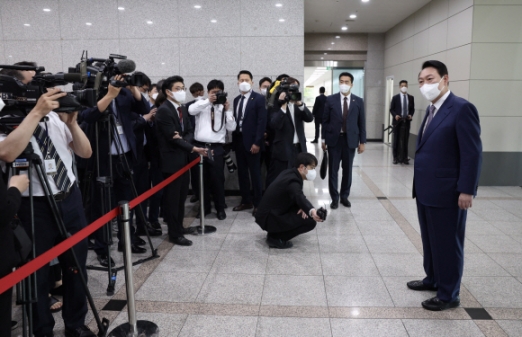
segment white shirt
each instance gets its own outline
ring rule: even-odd
[[[126,136],[124,131],[123,130],[123,126],[120,126],[121,130],[122,130],[122,134],[117,133],[113,136],[115,137],[119,137],[121,144],[122,148],[119,148],[119,152],[122,154],[126,153],[130,151],[130,147],[128,143],[127,136]],[[111,146],[111,154],[113,155],[117,155],[119,154],[117,149],[116,146],[117,143],[119,147],[119,142],[116,141],[116,139],[113,139]],[[116,118],[117,123],[119,123],[118,120],[119,120],[118,116],[119,112],[117,110],[116,103],[114,99],[111,103],[112,109],[112,111]]]
[[[299,139],[296,131],[295,120],[295,113],[294,104],[289,102],[287,105],[289,109],[291,118],[294,125],[294,131],[293,142],[294,144],[299,143]],[[300,109],[298,110],[304,111],[304,109],[305,105],[303,104],[297,108]],[[286,110],[281,108],[281,110],[284,112],[282,113],[286,113]]]
[[[222,119],[224,106],[220,104],[214,106],[214,130],[219,132],[214,132],[212,128],[212,122],[211,111],[213,104],[207,99],[203,100],[199,100],[190,105],[189,110],[189,114],[195,116],[195,128],[194,137],[196,141],[207,143],[225,143],[227,130],[233,132],[236,128],[236,122],[232,110],[226,111],[225,125],[222,127],[221,123]]]
[[[73,140],[72,136],[69,129],[64,122],[61,121],[58,114],[52,111],[47,116],[49,120],[45,123],[40,121],[39,126],[45,129],[47,123],[47,132],[59,156],[67,169],[67,174],[72,186],[72,185],[76,180],[73,170],[73,155],[72,150],[69,145]],[[33,169],[30,179],[32,186],[34,196],[45,196],[37,174],[35,169]],[[35,137],[33,135],[30,140],[35,153],[43,160],[44,160],[40,147]],[[61,191],[56,185],[52,176],[47,176],[53,194],[57,194]],[[0,161],[1,168],[5,171],[6,167],[6,163],[4,161]],[[0,134],[0,141],[3,141],[8,136],[5,134]],[[29,196],[29,188],[21,195],[25,197]],[[19,172],[22,174],[27,174],[27,170]]]
[[[443,104],[450,94],[451,92],[449,89],[448,92],[441,97],[435,104],[430,104],[430,108],[432,105],[435,106],[435,110],[433,116],[434,119],[435,117],[435,116]],[[427,125],[425,124],[423,129],[423,133],[424,133]]]
[[[238,103],[235,114],[236,119],[240,126],[240,130],[242,133],[242,124],[243,120],[245,117],[246,108],[248,101],[250,98],[252,91],[251,89],[248,93],[244,94],[241,91],[239,98]],[[239,106],[241,103],[241,96],[244,96],[243,103],[242,119],[240,120],[238,119],[239,115],[238,112]]]

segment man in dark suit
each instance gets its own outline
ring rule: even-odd
[[[329,155],[329,191],[332,199],[331,208],[337,210],[340,196],[342,204],[346,207],[351,207],[351,203],[348,199],[352,182],[352,169],[356,148],[359,154],[363,153],[365,149],[366,137],[366,128],[364,106],[363,99],[351,93],[354,78],[353,75],[347,72],[342,72],[339,77],[339,81],[340,93],[329,96],[326,101],[323,114],[322,145],[324,151],[328,149]],[[340,194],[338,190],[338,172],[342,160],[342,176]]]
[[[467,211],[472,205],[472,201],[477,191],[482,159],[482,146],[480,136],[480,125],[478,112],[474,105],[450,92],[448,70],[441,61],[427,61],[423,65],[418,78],[421,93],[431,103],[427,109],[426,114],[418,135],[414,168],[413,197],[416,198],[424,255],[424,268],[427,276],[422,280],[408,282],[407,286],[414,290],[430,290],[438,292],[436,296],[423,302],[422,306],[428,310],[438,311],[459,306],[460,302],[459,294],[464,262],[464,242]]]
[[[161,90],[167,99],[164,104],[160,106],[155,116],[156,122],[158,142],[162,160],[161,165],[165,180],[184,167],[189,163],[189,154],[195,152],[206,156],[206,150],[192,145],[194,135],[187,108],[181,104],[185,102],[186,94],[183,78],[179,76],[173,76],[168,78],[163,82]],[[185,238],[184,234],[194,233],[194,228],[183,228],[183,222],[185,211],[185,201],[188,193],[189,181],[189,176],[187,171],[165,188],[164,203],[162,207],[168,227],[169,240],[177,245],[188,246],[192,245],[192,241]]]
[[[190,182],[193,194],[189,202],[196,203],[199,199],[199,178],[199,165],[195,165],[190,170]],[[194,102],[204,99],[204,88],[202,84],[197,81],[190,86],[189,90],[194,99],[186,104],[187,111]],[[195,126],[195,116],[189,114],[190,122],[194,129]],[[189,160],[194,160],[198,155],[197,153],[193,153],[189,156]]]
[[[250,71],[243,70],[238,73],[238,83],[241,94],[234,99],[234,114],[237,124],[236,129],[233,133],[233,144],[237,162],[238,169],[239,185],[242,199],[240,205],[233,208],[233,211],[240,211],[254,208],[253,213],[254,215],[261,199],[262,189],[260,162],[260,152],[263,148],[267,114],[265,106],[265,98],[252,90],[253,77]],[[251,181],[254,195],[252,200],[250,192]]]
[[[276,108],[271,114],[271,128],[273,132],[272,156],[266,184],[267,188],[277,177],[281,172],[289,168],[293,167],[296,156],[302,152],[306,152],[306,141],[303,122],[313,122],[313,115],[303,102],[291,100],[284,92],[280,92],[277,103],[275,104]],[[299,86],[299,80],[288,76],[287,84]]]
[[[318,143],[318,141],[320,134],[320,130],[322,122],[322,117],[327,97],[325,94],[325,88],[321,86],[319,90],[320,94],[320,95],[316,97],[316,99],[313,108],[312,113],[314,117],[315,127],[315,137],[313,141],[310,143]]]
[[[317,222],[323,221],[317,214],[315,209],[303,193],[303,182],[305,179],[311,181],[315,179],[316,175],[315,168],[318,162],[316,157],[309,153],[301,153],[297,155],[293,168],[285,169],[270,186],[266,190],[255,217],[256,222],[263,230],[267,231],[267,242],[269,246],[273,248],[284,249],[290,248],[294,245],[289,240],[299,235],[310,231],[314,229]]]
[[[393,96],[390,106],[390,112],[393,117],[393,164],[403,163],[407,165],[409,164],[408,153],[408,141],[411,121],[415,111],[414,98],[413,96],[408,94],[408,82],[405,80],[401,80],[399,84],[401,93]],[[400,142],[402,145],[399,149]]]

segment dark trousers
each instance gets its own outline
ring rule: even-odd
[[[140,195],[150,189],[148,163],[147,159],[143,155],[139,162],[136,163],[133,167],[133,179],[138,195]],[[133,222],[135,212],[136,214],[136,227],[144,229],[144,224],[139,214],[137,209],[131,211],[130,217],[131,221],[131,225]],[[141,203],[138,207],[142,207],[141,208],[146,218],[147,205],[149,198]],[[147,218],[144,220],[148,220]]]
[[[339,202],[339,195],[342,199],[349,198],[352,181],[352,170],[355,153],[355,149],[349,148],[347,143],[346,134],[341,134],[335,147],[328,146],[329,162],[328,175],[329,173],[329,192],[333,202]],[[342,177],[340,191],[340,194],[338,190],[338,182],[339,168],[342,167]]]
[[[408,160],[408,145],[411,121],[400,121],[393,129],[392,147],[393,151],[393,156],[394,160],[398,160],[399,162],[403,162]]]
[[[427,285],[438,287],[437,297],[443,301],[453,301],[459,294],[461,281],[463,273],[465,227],[467,211],[459,209],[456,201],[454,207],[444,208],[431,207],[422,204],[417,200],[417,207],[424,253],[424,269],[427,275],[423,282]]]
[[[293,166],[297,154],[302,153],[300,144],[292,144],[292,151],[290,156],[287,160],[283,161],[278,159],[272,158],[270,162],[270,165],[267,177],[266,188],[278,177],[281,172]]]
[[[281,215],[277,215],[269,214],[267,220],[267,228],[268,236],[276,239],[280,239],[284,241],[287,241],[299,235],[313,230],[316,225],[316,221],[311,218],[303,219],[302,216],[297,214],[297,211]]]
[[[199,165],[194,165],[190,170],[190,183],[192,190],[193,194],[199,199],[200,188],[199,179],[200,181],[199,169]],[[190,154],[189,155],[189,163],[199,157],[199,153],[192,153]]]
[[[62,314],[66,327],[73,329],[83,326],[87,310],[86,295],[79,276],[74,270],[76,266],[70,254],[67,252],[58,257],[62,271],[64,295]],[[54,220],[52,211],[45,197],[34,197],[35,241],[36,257],[50,249],[63,240],[59,232],[57,225]],[[48,294],[50,289],[49,278],[50,265],[46,264],[36,272],[38,301],[33,306],[33,324],[36,337],[52,333],[55,322],[50,310]],[[80,190],[74,184],[70,195],[58,204],[58,210],[68,233],[72,235],[84,228],[87,224],[83,208]],[[87,240],[83,240],[73,247],[82,271],[86,278]],[[24,197],[18,214],[26,231],[30,232],[31,228],[30,217],[30,199]]]
[[[241,204],[253,204],[256,208],[261,200],[262,188],[260,164],[260,153],[254,154],[244,148],[242,137],[238,137],[238,141],[235,153],[237,162],[240,191],[242,199]],[[250,190],[252,185],[253,191],[253,199]]]
[[[117,206],[119,201],[130,201],[133,199],[132,182],[125,170],[125,166],[120,160],[119,156],[112,156],[112,162],[113,184],[111,199],[111,209]],[[105,230],[108,230],[102,227],[94,233],[95,243],[95,251],[98,255],[103,254],[107,254],[107,249],[108,245]],[[102,206],[103,200],[101,200],[99,190],[98,188],[93,188],[94,196],[92,199],[92,213],[93,217],[90,221],[94,221],[103,215]],[[123,248],[123,241],[121,237],[123,233],[123,228],[119,216],[118,219],[118,231],[117,236],[119,241],[118,246]],[[125,154],[130,167],[133,167],[133,155],[130,151]],[[131,225],[131,241],[134,242],[136,240],[134,228]],[[100,174],[109,176],[108,168],[105,168]]]
[[[261,152],[260,162],[261,166],[262,182],[264,182],[265,190],[267,186],[267,184],[266,186],[268,180],[267,179],[270,166],[271,158],[271,147],[269,146],[265,146],[265,151]],[[265,166],[265,170],[264,174],[262,169],[263,165]]]
[[[204,158],[203,166],[204,180],[204,200],[205,212],[210,212],[211,208],[211,200],[210,196],[212,193],[212,198],[217,212],[224,211],[225,207],[225,195],[224,186],[225,182],[224,169],[224,161],[223,157],[224,153],[222,145],[212,146],[214,153],[213,161],[208,158]]]
[[[315,136],[314,140],[318,140],[320,137],[321,132],[320,131],[322,122],[320,121],[316,121],[318,120],[314,119],[315,123]]]
[[[11,336],[11,328],[12,306],[12,287],[0,295],[0,336]],[[0,274],[0,278],[5,276],[9,274],[9,273],[1,275]]]
[[[151,223],[159,222],[159,214],[161,202],[164,191],[163,189],[158,192],[149,198],[149,207],[148,218]],[[152,162],[149,171],[149,178],[151,186],[155,186],[163,181],[163,175],[160,168],[158,164]]]
[[[189,174],[186,172],[167,186],[165,189],[162,208],[164,214],[164,218],[167,223],[169,237],[174,238],[183,236],[183,221],[185,213],[185,203],[189,187]],[[166,179],[176,172],[168,173],[163,173],[165,179]]]

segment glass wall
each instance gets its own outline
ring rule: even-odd
[[[339,93],[339,75],[343,72],[349,72],[354,76],[354,80],[353,84],[352,93],[364,99],[364,69],[360,68],[359,69],[351,68],[333,68],[332,80],[333,82],[332,89],[332,93]]]

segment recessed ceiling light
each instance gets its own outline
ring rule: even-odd
[[[328,48],[328,50],[331,50],[331,48]]]
[[[44,8],[43,11],[45,12],[49,12],[52,10],[48,8]]]
[[[323,58],[325,57],[321,57],[321,60],[325,59]]]
[[[12,58],[12,55],[7,56],[10,58]]]
[[[212,19],[211,22],[213,23],[217,23],[217,20],[216,19]]]
[[[24,26],[29,27],[30,25],[31,24],[25,23]]]
[[[118,10],[123,11],[125,10],[125,8],[120,6],[119,8],[118,6]]]
[[[362,0],[362,2],[369,2],[371,0]]]
[[[194,8],[197,9],[201,9],[202,6],[200,5],[194,5]]]
[[[165,65],[165,62],[160,63],[163,65]]]
[[[356,14],[352,14],[349,16],[352,20],[353,19],[357,18],[357,15]]]
[[[339,36],[334,37],[338,39],[341,37]]]
[[[347,26],[343,26],[341,29],[344,31],[348,30],[348,27]]]
[[[278,3],[274,6],[278,7],[282,7],[284,5],[280,3]]]
[[[285,22],[285,19],[279,19],[279,22]]]
[[[327,53],[324,53],[324,55],[327,55]]]
[[[330,43],[333,45],[336,43],[332,42]]]
[[[146,24],[152,25],[153,23],[154,22],[150,20],[146,22],[148,23]]]
[[[89,22],[86,23],[87,26],[91,26],[93,24]]]

